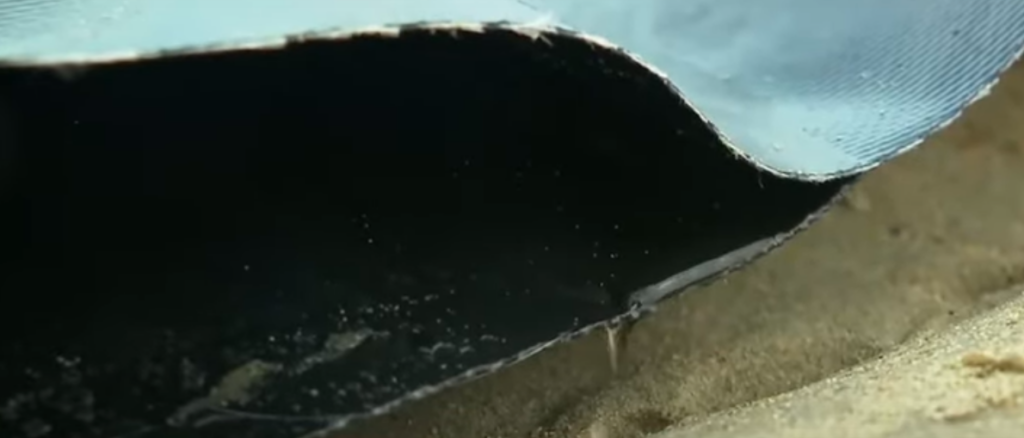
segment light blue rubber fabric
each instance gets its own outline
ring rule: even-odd
[[[311,32],[424,22],[525,22],[558,25],[603,38],[631,52],[667,74],[691,105],[719,129],[726,142],[763,168],[800,179],[824,179],[866,170],[914,145],[955,117],[1008,67],[1024,47],[1024,0],[372,0],[0,0],[0,63],[39,63],[215,45],[269,42],[276,37]]]

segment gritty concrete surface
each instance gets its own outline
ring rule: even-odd
[[[963,118],[912,152],[868,175],[843,205],[786,246],[727,279],[672,299],[633,329],[618,374],[610,371],[602,332],[564,344],[499,373],[402,407],[392,414],[359,423],[331,438],[641,438],[672,431],[670,436],[840,436],[934,436],[932,430],[970,430],[985,427],[985,437],[1022,430],[1020,412],[1013,405],[1020,378],[1002,370],[979,379],[958,360],[973,352],[991,355],[996,362],[1021,349],[1024,341],[1016,325],[999,334],[991,325],[1021,308],[1018,300],[990,316],[964,323],[991,330],[988,340],[958,345],[958,334],[938,334],[944,327],[1005,302],[1008,287],[1024,283],[1024,102],[1024,68],[1018,67],[985,99],[973,106]],[[760,401],[805,387],[800,393],[819,402],[796,403],[791,396]],[[846,402],[820,402],[845,392]]]

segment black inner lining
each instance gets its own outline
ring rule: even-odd
[[[753,241],[790,229],[829,200],[843,183],[810,184],[778,179],[734,157],[658,79],[623,57],[567,37],[549,37],[550,44],[495,30],[483,34],[407,32],[400,38],[362,38],[350,41],[303,43],[282,51],[224,53],[94,67],[72,80],[44,70],[0,70],[0,128],[13,176],[0,181],[0,349],[0,405],[17,394],[31,395],[6,421],[0,416],[0,436],[18,436],[31,418],[80,436],[103,436],[161,423],[185,403],[204,395],[229,371],[257,359],[290,370],[322,351],[329,335],[368,329],[378,334],[347,355],[300,372],[277,372],[250,402],[228,404],[241,411],[287,416],[352,415],[578,328],[622,313],[626,294]]]

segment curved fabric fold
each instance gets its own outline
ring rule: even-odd
[[[310,0],[0,0],[0,318],[0,436],[295,437],[327,432],[517,362],[557,342],[642,315],[665,298],[747,264],[813,223],[857,176],[917,144],[983,94],[1024,49],[1024,3],[1014,0],[931,1],[710,0],[386,0],[364,1]]]
[[[462,0],[350,2],[307,0],[302,7],[286,0],[261,0],[244,2],[148,1],[83,0],[71,3],[52,0],[7,0],[0,4],[0,58],[9,63],[53,63],[94,58],[143,56],[164,51],[219,46],[272,46],[284,36],[348,31],[413,23],[523,23],[539,28],[564,26],[609,40],[666,73],[690,104],[720,130],[730,145],[761,167],[797,178],[824,179],[866,170],[910,147],[950,120],[995,82],[999,74],[1017,58],[1024,43],[1024,7],[1016,0],[939,0],[925,7],[911,0],[872,0],[855,2],[803,0],[727,1],[605,0]]]
[[[965,106],[983,94],[1018,56],[1024,43],[1024,6],[1015,0],[934,1],[925,6],[913,1],[866,0],[860,1],[769,0],[685,1],[592,2],[580,0],[533,0],[568,25],[605,38],[633,52],[667,74],[691,105],[707,117],[739,152],[748,156],[758,165],[787,176],[815,180],[864,171],[913,146],[956,117]]]

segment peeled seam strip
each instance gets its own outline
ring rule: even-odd
[[[677,274],[659,283],[640,289],[630,295],[630,309],[625,313],[604,321],[588,325],[573,331],[565,332],[553,339],[533,346],[507,359],[469,369],[461,374],[435,385],[423,387],[408,393],[402,397],[363,413],[338,416],[325,416],[330,422],[329,427],[311,432],[300,438],[322,438],[326,435],[346,427],[353,421],[375,417],[389,413],[408,402],[422,399],[452,387],[470,382],[517,363],[558,344],[576,339],[602,328],[612,327],[638,319],[655,311],[660,301],[684,290],[713,281],[747,266],[754,261],[776,249],[795,235],[814,224],[843,199],[860,178],[852,178],[829,202],[811,214],[793,229],[755,242]],[[251,415],[241,412],[230,412],[247,418],[264,419],[278,419]]]

